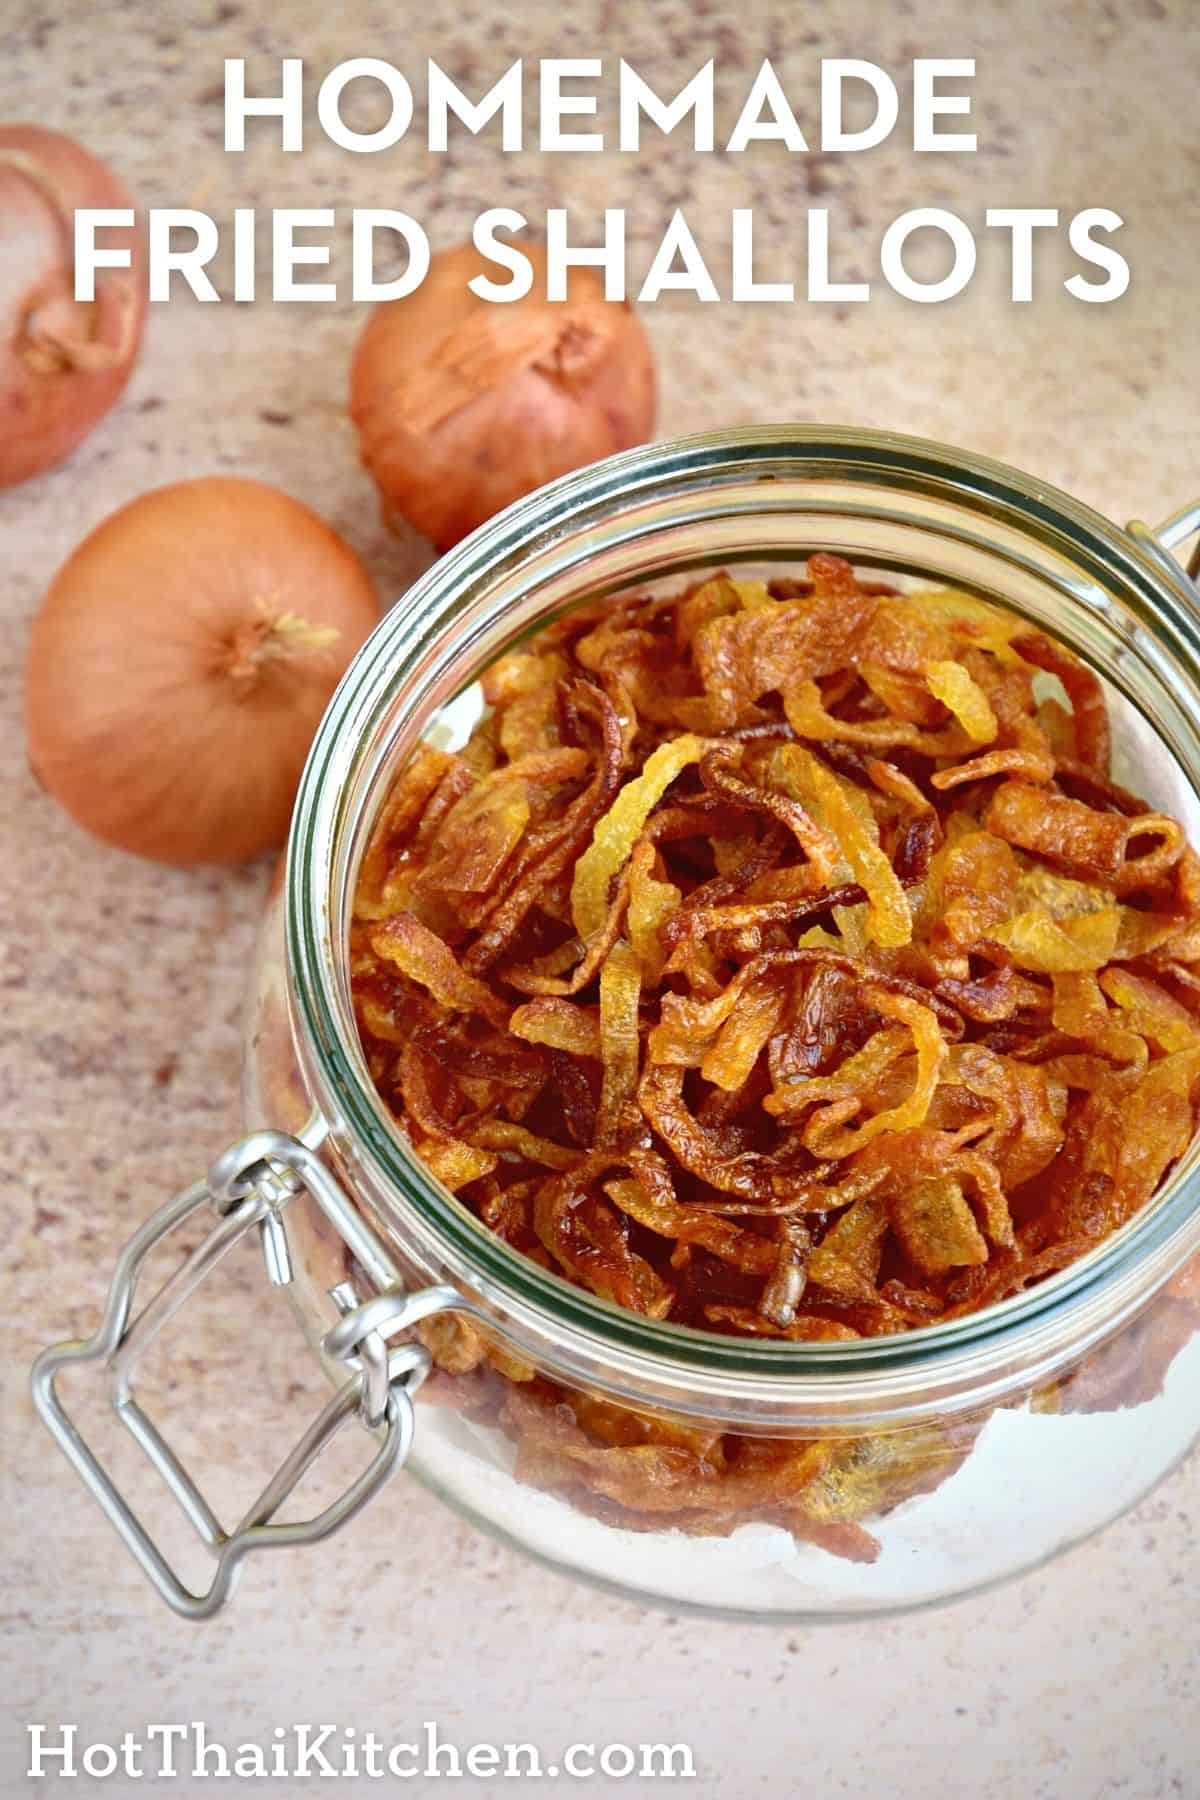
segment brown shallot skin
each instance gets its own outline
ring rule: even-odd
[[[131,251],[130,270],[98,270],[93,303],[74,300],[73,211],[83,208],[132,208],[133,203],[120,181],[99,161],[69,137],[33,124],[0,124],[0,489],[21,483],[63,462],[113,406],[129,380],[141,340],[146,304],[145,241],[141,223],[102,234],[104,247]]]
[[[444,551],[509,504],[560,475],[649,439],[656,413],[656,377],[651,349],[642,327],[627,304],[605,300],[601,277],[589,267],[570,270],[566,301],[545,301],[545,251],[532,245],[523,247],[535,270],[533,290],[519,302],[489,302],[471,292],[468,282],[480,275],[496,276],[496,268],[470,245],[436,255],[424,283],[410,297],[378,306],[361,333],[351,370],[350,413],[359,433],[361,456],[379,488],[385,520],[405,519]]]
[[[153,490],[112,514],[83,541],[57,574],[32,622],[25,683],[25,720],[29,761],[41,784],[85,830],[122,849],[176,866],[242,862],[283,842],[307,750],[335,684],[379,616],[373,583],[351,548],[304,504],[260,482],[212,476]]]

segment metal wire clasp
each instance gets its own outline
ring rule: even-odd
[[[406,1293],[391,1257],[312,1148],[296,1137],[268,1130],[242,1139],[219,1157],[207,1177],[176,1196],[149,1219],[125,1246],[116,1266],[102,1323],[91,1339],[59,1343],[40,1354],[31,1373],[34,1404],[45,1424],[161,1596],[177,1613],[192,1620],[210,1617],[226,1601],[244,1556],[253,1549],[313,1543],[332,1534],[356,1514],[406,1461],[414,1431],[413,1396],[430,1369],[429,1354],[412,1341],[389,1348],[386,1338],[436,1312],[469,1304],[446,1285]],[[352,1373],[313,1421],[286,1460],[234,1529],[228,1533],[161,1433],[133,1396],[132,1381],[137,1363],[181,1305],[237,1242],[258,1228],[269,1278],[275,1285],[288,1285],[293,1272],[283,1214],[291,1199],[304,1190],[312,1196],[380,1290],[362,1303],[348,1281],[331,1291],[341,1315],[322,1347]],[[193,1593],[176,1574],[65,1411],[55,1383],[68,1364],[106,1363],[113,1409],[159,1473],[217,1563],[208,1590]],[[380,1438],[371,1462],[338,1500],[310,1519],[274,1524],[275,1515],[338,1429],[353,1415]],[[154,1248],[207,1204],[218,1213],[215,1227],[135,1316],[131,1313],[143,1263]]]
[[[1193,537],[1197,539],[1184,566],[1184,571],[1193,585],[1200,590],[1200,499],[1189,502],[1153,529],[1141,519],[1130,520],[1127,530],[1160,567],[1173,576],[1178,576],[1179,564],[1168,553],[1181,548]]]

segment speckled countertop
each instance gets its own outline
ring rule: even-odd
[[[250,1566],[229,1615],[200,1630],[174,1621],[135,1575],[30,1414],[24,1368],[38,1343],[94,1322],[116,1243],[236,1132],[240,1010],[265,868],[187,875],[132,862],[87,841],[39,794],[25,768],[18,714],[26,621],[57,562],[94,522],[145,487],[206,470],[256,474],[311,502],[357,546],[390,596],[427,560],[422,544],[385,537],[344,416],[350,307],[199,306],[179,300],[157,313],[127,400],[64,470],[0,498],[0,1074],[6,1339],[0,1793],[36,1792],[23,1775],[26,1720],[77,1721],[83,1743],[155,1722],[201,1718],[224,1740],[268,1736],[271,1725],[321,1718],[397,1736],[430,1717],[459,1740],[691,1740],[699,1795],[923,1796],[931,1790],[1021,1800],[1200,1795],[1200,1460],[1192,1459],[1129,1518],[1048,1570],[983,1598],[908,1620],[809,1632],[691,1624],[574,1588],[481,1538],[411,1483],[324,1548]],[[1006,304],[1003,259],[989,252],[970,291],[952,305],[774,309],[663,302],[646,319],[661,356],[665,432],[797,415],[909,429],[1008,458],[1118,517],[1160,517],[1200,489],[1194,394],[1198,351],[1196,79],[1200,26],[1195,0],[834,3],[591,0],[433,9],[406,3],[0,0],[0,117],[34,118],[80,135],[151,205],[403,205],[452,242],[482,204],[571,205],[583,221],[623,204],[642,253],[678,202],[719,264],[729,208],[754,204],[766,253],[789,274],[803,268],[795,218],[816,194],[831,210],[846,279],[870,272],[883,225],[909,205],[946,204],[976,222],[987,204],[1108,205],[1124,214],[1134,285],[1116,307],[1083,307],[1061,295],[1050,256],[1031,307]],[[405,145],[377,164],[318,144],[285,158],[259,139],[241,160],[221,153],[222,57],[245,54],[252,79],[293,53],[319,72],[349,54],[382,54],[410,67],[431,54],[463,81],[490,82],[515,56],[623,54],[662,87],[716,53],[724,91],[736,96],[767,51],[803,106],[814,106],[819,54],[863,55],[897,68],[915,54],[976,55],[977,157],[916,158],[901,147],[847,159],[691,158],[664,140],[640,158],[510,156],[473,144],[437,160]],[[258,1261],[249,1254],[188,1307],[165,1386],[204,1402],[204,1420],[180,1430],[218,1492],[247,1493],[319,1390],[286,1319],[263,1321]]]

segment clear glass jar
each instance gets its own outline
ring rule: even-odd
[[[1195,1144],[1154,1202],[1117,1235],[1060,1275],[983,1313],[891,1338],[808,1345],[710,1335],[636,1317],[565,1283],[507,1247],[432,1179],[390,1120],[359,1053],[344,952],[356,870],[372,821],[397,769],[424,733],[461,742],[478,712],[478,675],[516,640],[578,602],[720,566],[793,573],[811,551],[830,550],[867,569],[965,588],[1023,613],[1097,667],[1109,685],[1121,775],[1200,841],[1200,602],[1191,581],[1144,527],[1122,531],[1064,495],[1004,467],[917,440],[854,431],[773,429],[717,435],[634,451],[552,485],[502,515],[437,563],[384,619],[345,677],[317,735],[263,929],[246,1065],[247,1124],[295,1134],[315,1149],[369,1229],[346,1234],[306,1187],[273,1216],[286,1232],[292,1290],[310,1343],[346,1379],[345,1310],[400,1277],[439,1316],[422,1327],[440,1365],[418,1400],[408,1467],[467,1517],[551,1564],[640,1598],[723,1613],[797,1619],[879,1613],[963,1594],[1037,1564],[1121,1514],[1178,1462],[1200,1432],[1200,1151]],[[605,1445],[637,1441],[649,1418],[662,1455],[636,1508],[606,1478]],[[738,1464],[718,1514],[689,1513],[687,1475],[721,1438]],[[1174,521],[1176,539],[1200,525],[1200,512]],[[402,1483],[381,1503],[403,1508]],[[418,1315],[390,1313],[386,1332]]]

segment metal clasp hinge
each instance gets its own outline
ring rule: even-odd
[[[407,1293],[385,1248],[309,1145],[280,1132],[260,1132],[238,1142],[220,1157],[206,1178],[179,1194],[142,1225],[118,1258],[101,1326],[88,1340],[61,1342],[40,1354],[31,1373],[34,1404],[45,1424],[162,1598],[185,1619],[208,1618],[225,1603],[244,1557],[254,1549],[309,1544],[329,1536],[357,1513],[407,1460],[414,1433],[413,1396],[429,1371],[430,1357],[421,1344],[408,1342],[389,1348],[387,1338],[436,1312],[465,1305],[455,1290],[442,1285]],[[202,1493],[131,1391],[134,1369],[160,1332],[217,1263],[254,1228],[259,1230],[269,1278],[275,1286],[291,1283],[292,1265],[282,1216],[291,1199],[304,1190],[311,1195],[382,1290],[361,1303],[349,1281],[331,1291],[341,1316],[323,1341],[327,1354],[345,1363],[352,1373],[310,1425],[285,1461],[233,1530],[227,1533]],[[217,1563],[209,1589],[196,1594],[177,1575],[64,1409],[55,1383],[68,1365],[99,1362],[107,1365],[112,1408],[156,1469]],[[337,1500],[314,1517],[295,1523],[273,1523],[277,1512],[344,1422],[353,1415],[381,1439],[370,1463]],[[138,1279],[148,1254],[206,1205],[216,1208],[218,1223],[139,1312],[131,1317]]]

